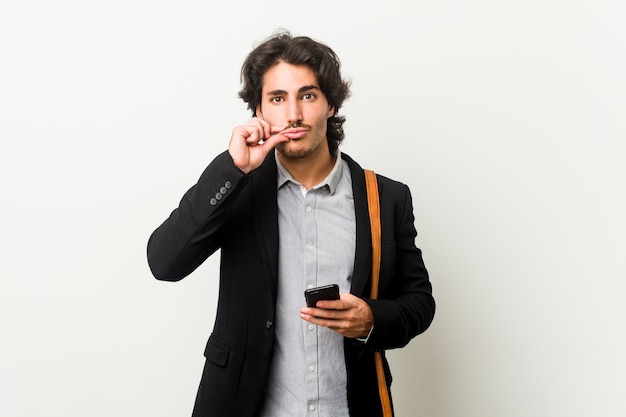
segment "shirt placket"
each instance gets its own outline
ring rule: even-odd
[[[315,214],[315,209],[317,198],[317,194],[316,190],[311,190],[306,193],[304,200],[303,215],[304,241],[304,270],[305,284],[308,289],[317,286],[317,272],[318,268],[317,245],[318,241],[317,236],[317,228]],[[307,416],[318,416],[319,381],[318,366],[318,330],[316,326],[303,320],[304,346],[306,373]]]

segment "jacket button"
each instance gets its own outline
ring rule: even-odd
[[[273,322],[269,320],[266,323],[266,327],[268,330],[272,328],[273,324]]]
[[[211,198],[210,200],[210,204],[213,206],[217,205],[217,200],[215,198]]]

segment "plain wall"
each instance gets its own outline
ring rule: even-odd
[[[250,116],[238,97],[240,64],[254,45],[280,26],[327,43],[339,54],[354,94],[344,106],[347,138],[342,149],[367,167],[408,184],[413,192],[418,237],[431,277],[438,308],[432,327],[401,350],[389,353],[394,375],[393,391],[398,417],[616,417],[626,415],[626,219],[626,30],[624,1],[495,0],[418,2],[410,1],[223,2],[195,1],[37,1],[4,2],[0,7],[0,246],[2,257],[0,304],[0,415],[20,417],[189,416],[203,364],[203,347],[212,327],[216,305],[218,258],[212,258],[179,284],[153,280],[145,259],[146,241],[216,154],[226,149],[232,128]]]

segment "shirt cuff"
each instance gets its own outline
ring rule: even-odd
[[[363,343],[367,343],[371,335],[374,328],[373,324],[367,336],[365,337],[361,337],[357,338],[357,340]]]

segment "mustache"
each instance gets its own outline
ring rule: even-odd
[[[276,130],[272,129],[272,132],[278,133],[279,134],[291,129],[305,129],[309,130],[310,128],[309,126],[305,125],[300,121],[295,121],[297,122],[291,122],[289,123],[285,126],[281,128],[277,128]]]

